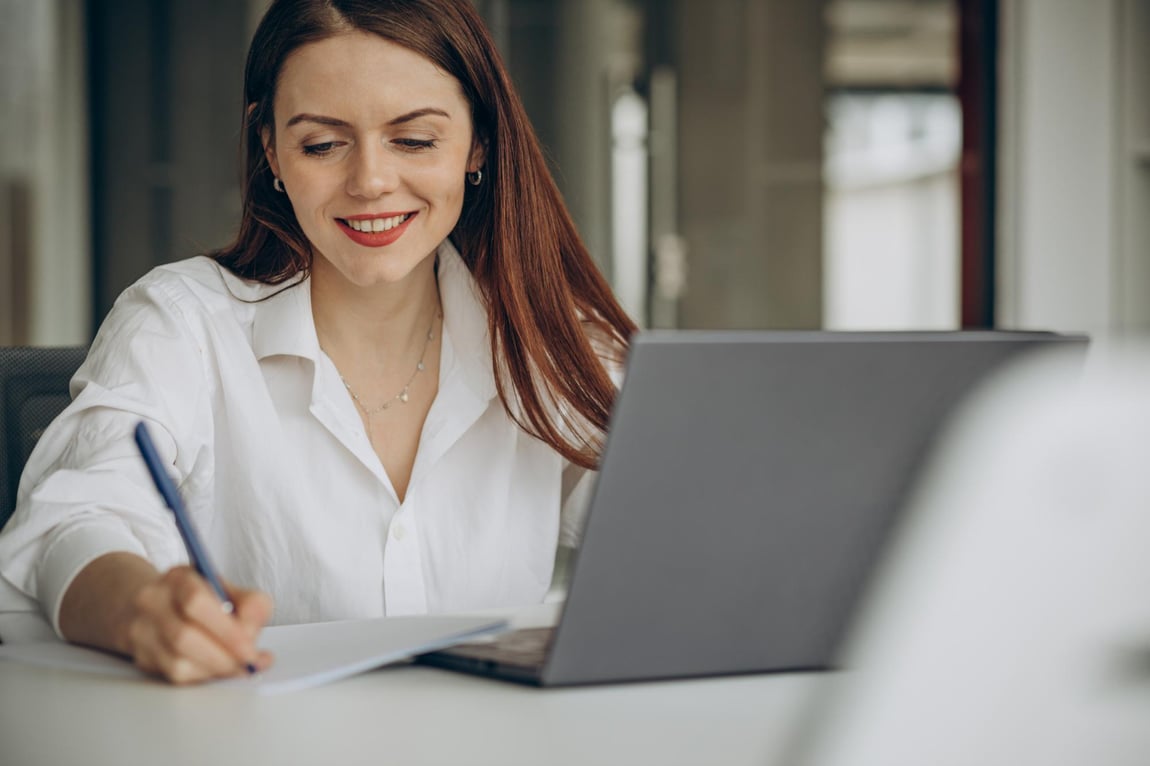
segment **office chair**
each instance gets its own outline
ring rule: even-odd
[[[70,402],[69,381],[87,354],[87,347],[0,347],[0,458],[0,530],[6,524],[14,510],[19,480],[25,464],[45,428]]]

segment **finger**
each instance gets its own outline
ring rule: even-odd
[[[178,685],[187,685],[208,680],[208,675],[191,661],[185,658],[178,658],[161,648],[161,644],[153,644],[136,656],[136,664],[139,669],[148,674]]]
[[[196,612],[206,610],[213,616],[219,614],[219,602],[212,591],[194,571],[186,567],[176,567],[141,589],[133,600],[134,613],[128,625],[128,646],[137,665],[144,671],[160,675],[176,683],[192,683],[215,677],[234,675],[245,665],[196,619]],[[226,622],[232,629],[238,621],[229,617]],[[208,606],[195,606],[196,601]]]
[[[126,627],[127,648],[136,665],[143,671],[154,674],[163,675],[161,655],[167,653],[162,648],[159,625],[171,611],[169,586],[166,580],[159,579],[141,588],[134,597],[132,603],[133,611]]]
[[[273,599],[263,591],[234,588],[228,586],[229,594],[235,607],[235,615],[244,628],[254,638],[270,619],[274,609]]]
[[[202,660],[203,654],[194,647],[185,646],[178,651],[174,651],[158,636],[152,640],[141,643],[141,649],[134,657],[136,666],[146,673],[162,677],[170,682],[180,685],[199,683],[214,679],[244,675],[247,671],[236,664],[234,659],[224,651],[218,654],[219,664],[214,667],[206,666]],[[258,673],[272,666],[273,659],[268,653],[259,653],[255,665]],[[192,652],[197,656],[190,656],[182,652]]]
[[[136,666],[144,672],[162,675],[160,668],[159,656],[160,652],[159,642],[154,623],[146,619],[134,619],[128,626],[128,640],[132,658]]]
[[[157,658],[168,677],[177,682],[191,682],[208,678],[234,676],[243,670],[243,664],[213,636],[208,634],[197,624],[177,619],[172,619],[158,624],[160,643]]]
[[[266,650],[260,650],[257,654],[255,665],[257,669],[257,672],[262,672],[272,667],[275,661],[275,657],[273,653]]]
[[[221,646],[233,658],[233,662],[241,666],[252,662],[256,654],[254,635],[232,614],[225,611],[219,598],[203,579],[194,573],[180,577],[173,591],[173,610],[188,621],[194,624]]]
[[[136,666],[146,673],[158,676],[173,683],[182,685],[200,682],[208,679],[213,676],[210,670],[200,665],[195,659],[177,654],[167,644],[162,635],[161,623],[151,619],[142,619],[134,622],[130,629],[133,646],[133,658]]]
[[[204,682],[212,678],[211,674],[200,667],[187,657],[167,656],[167,660],[161,663],[161,673],[170,682],[177,685],[190,685]]]

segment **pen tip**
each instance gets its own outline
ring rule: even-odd
[[[249,675],[253,675],[257,674],[258,670],[255,664],[249,662],[245,664],[246,671]]]

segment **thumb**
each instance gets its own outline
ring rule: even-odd
[[[235,614],[242,624],[254,634],[264,627],[270,619],[274,609],[273,600],[269,595],[259,590],[228,587],[229,595],[235,608]]]

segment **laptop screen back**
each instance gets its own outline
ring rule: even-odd
[[[544,684],[587,683],[826,667],[916,472],[946,416],[989,373],[1016,356],[1047,345],[1083,344],[1083,339],[1035,333],[652,332],[635,338],[565,607],[544,672]]]

